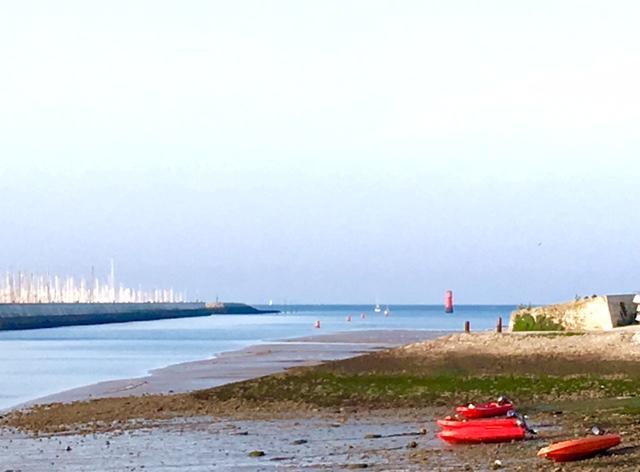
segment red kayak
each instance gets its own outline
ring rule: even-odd
[[[520,420],[516,418],[500,418],[488,419],[466,420],[459,420],[448,418],[443,419],[445,420],[438,420],[437,423],[442,429],[451,429],[473,427],[495,428],[500,427],[512,427],[521,426]]]
[[[484,428],[485,427],[466,427],[462,428],[446,429],[438,433],[438,437],[449,443],[456,444],[471,444],[508,442],[516,440],[523,440],[526,435],[525,430],[518,426],[512,426],[510,427]]]
[[[564,462],[578,460],[591,457],[605,451],[610,448],[621,444],[621,435],[613,434],[608,435],[596,436],[565,441],[553,444],[540,450],[537,455],[543,457],[559,462]]]
[[[475,405],[473,403],[466,406],[460,406],[456,408],[456,412],[468,419],[487,418],[505,415],[509,411],[514,409],[514,405],[510,402],[505,403],[491,402],[480,404]]]

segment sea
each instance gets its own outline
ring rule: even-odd
[[[211,358],[223,352],[236,350],[253,345],[312,335],[359,330],[400,329],[440,331],[463,331],[465,321],[470,321],[471,329],[477,331],[494,329],[499,315],[507,322],[509,315],[517,307],[509,305],[459,305],[453,314],[445,314],[442,305],[389,305],[389,316],[375,312],[372,305],[275,305],[269,308],[282,311],[277,314],[227,315],[102,325],[64,327],[33,330],[0,332],[0,409],[6,409],[43,396],[102,381],[144,376],[152,370],[174,364]],[[320,328],[314,327],[318,320]]]

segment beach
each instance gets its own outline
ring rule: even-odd
[[[316,335],[290,339],[250,346],[239,350],[224,352],[210,359],[181,363],[150,371],[149,375],[142,377],[101,382],[42,397],[25,403],[21,406],[48,403],[82,401],[91,399],[162,394],[183,393],[250,379],[280,372],[293,367],[317,365],[325,361],[345,359],[378,350],[390,348],[440,336],[446,332],[413,330],[369,330]]]
[[[5,2],[0,11],[0,143],[2,179],[0,201],[0,472],[182,472],[290,470],[640,472],[640,246],[637,234],[640,203],[640,50],[640,2],[390,1],[115,1]],[[587,459],[560,465],[548,460],[567,439],[565,459]]]
[[[148,470],[208,470],[212,467],[257,470],[310,468],[324,470],[363,468],[378,470],[492,470],[497,459],[505,470],[637,470],[640,429],[636,420],[640,407],[635,395],[640,386],[640,370],[634,360],[640,353],[636,329],[622,329],[607,333],[503,333],[449,334],[436,339],[410,340],[406,332],[404,346],[386,349],[380,338],[390,338],[385,332],[369,333],[366,345],[383,349],[337,360],[321,362],[317,359],[282,372],[189,393],[151,394],[34,407],[30,411],[3,416],[0,446],[8,466],[30,470],[87,470],[91,463],[105,464],[104,471],[143,466]],[[453,405],[485,400],[508,394],[540,434],[518,444],[450,447],[436,439],[435,420],[451,413]],[[592,426],[621,433],[624,445],[603,456],[560,467],[536,457],[536,450],[553,441],[587,434]],[[320,338],[294,341],[316,346]],[[327,339],[346,341],[352,333]],[[194,451],[187,456],[176,451]]]
[[[494,326],[498,316],[505,316],[514,306],[460,306],[454,315],[444,315],[440,306],[394,306],[392,315],[387,317],[373,312],[373,306],[314,305],[310,306],[277,306],[284,312],[277,314],[241,315],[217,315],[205,317],[19,331],[0,331],[0,373],[4,386],[0,393],[0,411],[44,397],[100,383],[115,381],[116,385],[105,385],[103,389],[115,391],[136,387],[131,383],[117,384],[123,379],[134,379],[143,386],[134,390],[152,392],[167,392],[173,389],[160,386],[153,390],[145,384],[152,373],[175,365],[214,359],[247,348],[258,348],[266,344],[282,344],[283,341],[341,332],[418,330],[439,332],[461,330],[464,320],[471,320],[473,329],[487,329]],[[194,378],[194,388],[220,385],[219,379]],[[178,384],[180,379],[170,379],[170,384]],[[321,328],[314,327],[316,321],[321,321]],[[349,347],[335,346],[340,349]]]

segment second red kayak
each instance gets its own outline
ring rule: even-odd
[[[446,429],[437,434],[439,438],[449,443],[456,444],[471,444],[508,442],[516,440],[523,440],[526,435],[525,430],[518,426],[512,426],[510,427],[498,427],[494,428],[478,427],[469,427]]]
[[[459,420],[448,418],[436,422],[443,429],[453,429],[473,427],[493,428],[504,427],[517,427],[521,426],[521,422],[516,418],[497,418],[487,419],[465,420]]]
[[[478,404],[470,404],[466,406],[460,406],[456,408],[456,412],[468,419],[487,418],[505,415],[509,411],[514,409],[514,405],[510,402],[505,403],[491,402]]]
[[[553,444],[540,450],[537,455],[543,457],[559,462],[564,462],[578,460],[591,457],[621,443],[621,437],[616,434],[608,434],[610,435],[595,436],[565,441]]]

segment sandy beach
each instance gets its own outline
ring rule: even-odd
[[[225,352],[211,359],[178,364],[150,371],[148,376],[143,377],[102,382],[42,397],[18,406],[18,408],[39,404],[80,401],[92,399],[161,394],[181,393],[204,389],[281,372],[293,367],[317,365],[327,361],[344,359],[379,350],[391,348],[441,336],[446,332],[411,330],[371,330],[318,335],[285,340],[275,343],[267,343],[248,347],[240,350]]]
[[[376,351],[337,360],[309,359],[310,364],[249,380],[188,393],[152,394],[37,406],[28,411],[11,413],[3,418],[0,445],[6,466],[26,470],[90,470],[95,465],[101,470],[119,470],[143,467],[147,470],[273,470],[278,469],[347,470],[359,468],[378,470],[493,470],[497,459],[505,470],[636,470],[640,455],[640,429],[636,420],[640,407],[635,395],[640,387],[640,371],[635,362],[640,350],[635,329],[599,333],[477,334],[452,334],[429,340],[412,340],[404,333],[405,346],[383,349],[388,332],[369,333],[365,346]],[[449,447],[436,438],[435,420],[451,413],[457,404],[494,398],[506,393],[540,433],[521,443]],[[623,445],[600,457],[560,466],[536,457],[537,450],[553,441],[587,435],[592,425],[622,434]],[[308,338],[290,344],[316,346],[322,338]],[[272,351],[268,366],[283,352]],[[339,338],[329,338],[333,346]]]

